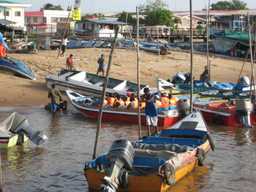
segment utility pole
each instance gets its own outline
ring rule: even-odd
[[[190,0],[190,49],[191,47],[190,52],[190,71],[191,77],[190,82],[191,80],[190,98],[190,111],[192,114],[193,110],[193,90],[194,86],[193,82],[194,78],[193,71],[193,16],[192,9],[193,11],[192,6],[192,0]]]
[[[136,7],[137,23],[137,33],[136,37],[137,43],[137,90],[138,106],[138,135],[140,139],[141,137],[141,117],[140,100],[141,100],[140,97],[140,86],[141,88],[140,83],[140,55],[139,50],[140,52],[139,45],[139,34],[140,36],[139,31],[140,33],[139,28],[139,24],[140,26],[139,19],[139,7]]]

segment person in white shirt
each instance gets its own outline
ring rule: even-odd
[[[60,56],[64,56],[66,49],[68,41],[68,40],[67,36],[65,36],[62,41],[61,48],[61,52]]]

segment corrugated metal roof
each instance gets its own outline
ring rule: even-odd
[[[215,16],[228,16],[239,15],[237,16],[242,15],[247,15],[249,12],[249,15],[254,16],[256,16],[256,9],[251,9],[249,10],[210,10],[209,13],[210,15]],[[206,16],[207,14],[206,10],[201,10],[199,11],[193,11],[193,15],[202,16]],[[178,16],[189,15],[189,11],[178,11],[176,12],[173,13]]]

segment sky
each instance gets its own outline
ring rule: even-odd
[[[146,0],[82,0],[82,12],[84,13],[101,12],[110,12],[131,11],[135,11],[137,5],[138,6],[148,1]],[[72,5],[74,0],[27,0],[25,1],[31,4],[32,4],[31,10],[36,10],[43,6],[43,5],[47,3],[58,4],[62,5],[65,9],[68,5]],[[165,0],[166,2],[169,6],[172,11],[181,11],[188,10],[189,8],[189,0]],[[200,10],[206,7],[208,0],[193,0],[193,10]],[[242,0],[247,3],[248,7],[251,9],[256,8],[256,0]],[[217,2],[219,0],[209,0],[213,3]]]

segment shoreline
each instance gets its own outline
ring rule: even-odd
[[[0,106],[43,106],[49,102],[48,93],[45,82],[45,77],[49,74],[56,74],[61,68],[65,68],[65,63],[66,57],[61,57],[57,58],[57,50],[45,50],[40,52],[37,54],[9,54],[10,57],[13,57],[26,63],[35,73],[37,80],[33,81],[16,77],[11,75],[0,72]],[[184,72],[189,71],[189,53],[177,51],[171,51],[171,54],[162,56],[141,51],[141,57],[140,61],[141,65],[141,82],[156,88],[156,79],[159,77],[166,80],[180,71]],[[112,77],[121,79],[125,79],[136,82],[136,51],[128,49],[116,49],[113,58],[110,75]],[[96,73],[97,67],[97,58],[103,52],[105,56],[105,63],[107,63],[110,49],[85,48],[83,49],[68,49],[65,55],[74,54],[74,65],[77,70],[84,70],[89,72]],[[236,82],[242,66],[244,62],[225,58],[213,57],[211,58],[212,68],[212,78],[217,81],[223,81]],[[198,78],[202,72],[206,63],[206,56],[201,54],[194,54],[194,68],[195,78]],[[248,62],[246,62],[243,75],[248,75],[250,71],[250,66]]]

